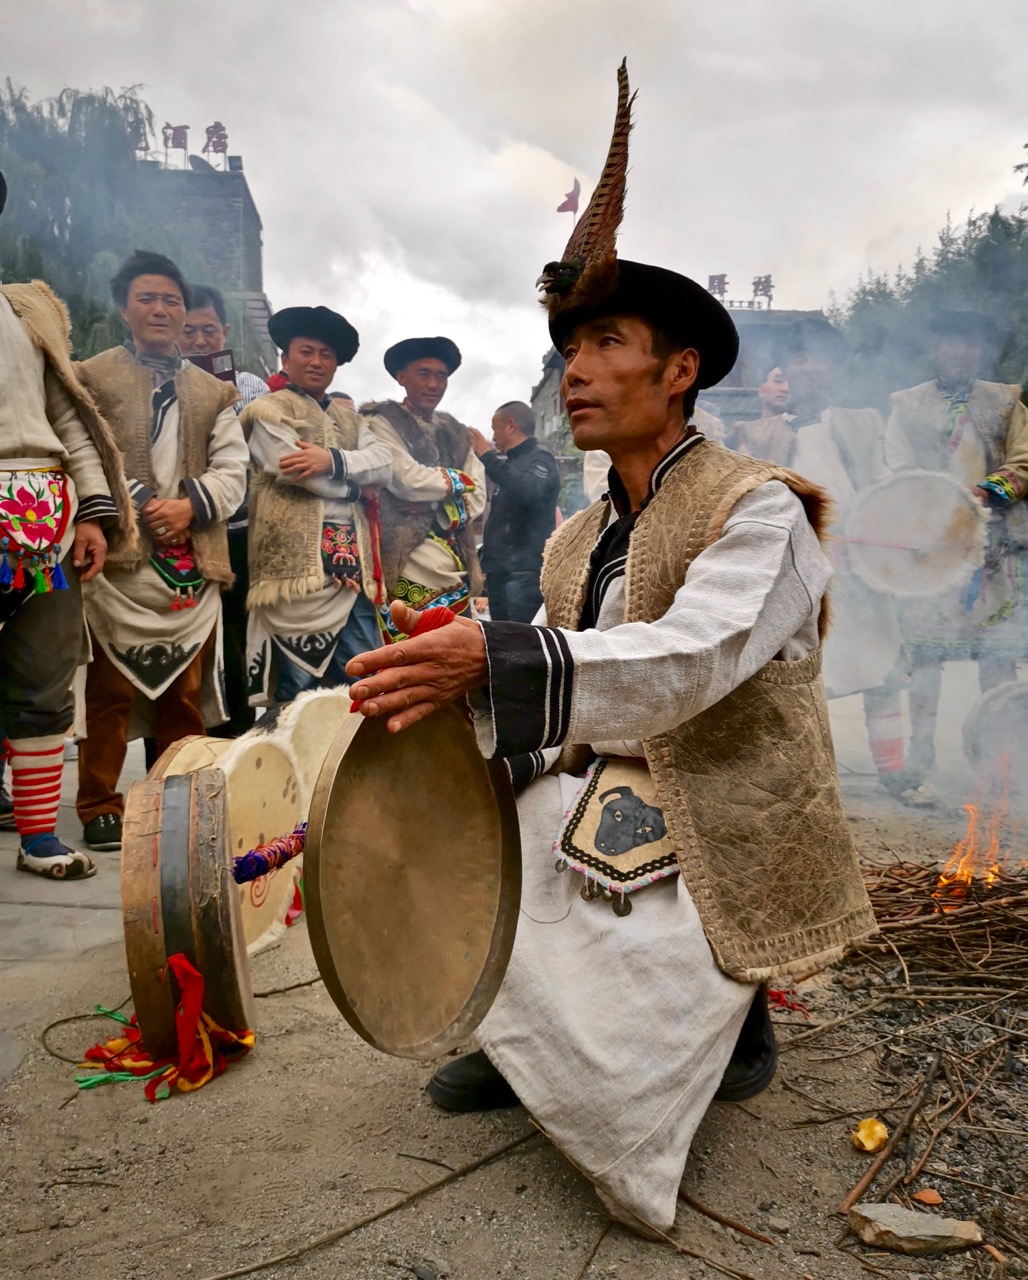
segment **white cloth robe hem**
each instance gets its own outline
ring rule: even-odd
[[[603,1188],[642,1218],[665,1230],[674,1221],[678,1192],[692,1138],[718,1086],[757,987],[733,981],[717,967],[689,890],[679,875],[633,894],[633,911],[619,918],[603,900],[583,901],[580,875],[554,870],[553,843],[564,815],[583,785],[581,777],[546,775],[530,784],[518,800],[523,856],[522,902],[513,954],[497,998],[479,1029],[479,1043],[546,1131]],[[712,704],[777,653],[797,660],[816,648],[818,606],[832,571],[796,497],[776,481],[743,498],[731,512],[722,539],[696,559],[671,609],[659,623],[624,625],[624,579],[615,579],[604,598],[595,631],[565,634],[585,643],[575,651],[573,699],[579,699],[578,725],[617,734],[619,740],[593,743],[607,754],[641,755],[639,711],[609,705],[611,653],[590,657],[600,640],[613,651],[638,640],[636,629],[645,628],[684,667],[693,666],[717,687],[702,689],[697,681],[681,681],[690,716]],[[645,648],[632,657],[635,696],[645,705],[651,693]],[[495,739],[490,716],[478,716],[480,747]],[[739,600],[743,580],[751,583],[750,600]],[[607,704],[602,720],[587,708]],[[675,697],[655,679],[660,698]],[[653,721],[667,719],[667,709],[658,707]]]

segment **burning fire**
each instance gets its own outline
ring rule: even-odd
[[[969,816],[966,835],[957,842],[952,855],[943,868],[933,896],[943,911],[951,910],[960,905],[976,878],[982,879],[986,888],[992,887],[999,877],[1002,864],[1010,857],[1011,849],[1002,849],[1001,831],[1008,818],[1009,772],[1007,757],[1002,762],[1002,784],[998,801],[990,816],[984,819],[978,806],[969,802],[962,807]]]

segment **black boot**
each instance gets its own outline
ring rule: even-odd
[[[520,1106],[520,1101],[509,1084],[491,1062],[482,1050],[456,1060],[440,1069],[431,1079],[425,1089],[429,1097],[438,1107],[451,1112],[476,1112]]]
[[[726,1102],[740,1102],[756,1096],[770,1084],[777,1066],[777,1045],[770,1014],[766,985],[761,984],[754,997],[714,1100]]]

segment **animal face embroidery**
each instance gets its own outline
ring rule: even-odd
[[[616,787],[601,794],[599,798],[604,803],[594,842],[596,850],[607,857],[616,857],[641,846],[661,839],[668,833],[661,808],[646,804],[630,787]]]

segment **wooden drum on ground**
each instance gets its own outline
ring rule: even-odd
[[[182,952],[204,978],[204,1010],[222,1027],[236,1032],[253,1028],[254,1007],[237,886],[232,879],[227,851],[226,781],[221,770],[202,767],[187,774],[148,779],[132,784],[127,797],[121,860],[121,882],[126,952],[134,1008],[145,1046],[155,1059],[177,1056],[175,1008],[178,995],[172,975],[167,971],[167,957]]]

